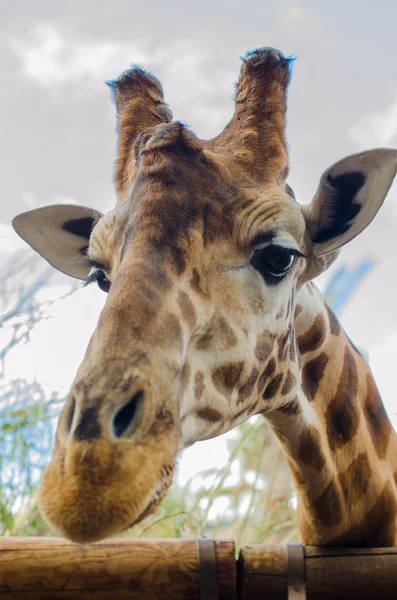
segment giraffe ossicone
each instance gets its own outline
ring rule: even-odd
[[[213,140],[202,140],[173,117],[165,102],[160,81],[140,68],[132,68],[110,84],[117,112],[118,138],[115,184],[118,200],[116,207],[105,215],[87,207],[66,205],[40,208],[15,217],[13,224],[17,232],[58,270],[97,284],[109,294],[59,420],[51,462],[44,473],[40,490],[41,511],[55,531],[77,542],[90,542],[115,534],[154,511],[170,485],[178,452],[197,441],[220,435],[255,414],[262,414],[278,437],[290,467],[297,493],[300,531],[304,543],[331,545],[391,545],[397,543],[397,438],[384,409],[368,365],[349,340],[312,281],[337,258],[339,250],[371,222],[384,201],[397,169],[397,150],[374,149],[342,159],[324,172],[311,204],[299,205],[286,181],[289,168],[285,128],[286,102],[292,61],[273,49],[263,48],[244,57],[236,90],[235,112],[229,124]]]

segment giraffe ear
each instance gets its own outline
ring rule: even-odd
[[[302,207],[302,211],[305,218],[308,231],[314,245],[313,250],[315,255],[320,256],[335,251],[355,237],[368,226],[375,216],[382,204],[389,190],[397,170],[397,150],[389,149],[375,149],[346,157],[333,165],[323,173],[317,191],[311,204]]]
[[[85,263],[85,257],[93,227],[102,215],[102,213],[86,207],[74,205],[53,205],[25,212],[15,217],[12,222],[14,229],[29,245],[58,270],[78,279],[85,279],[89,273],[89,267]]]

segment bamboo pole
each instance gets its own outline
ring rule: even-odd
[[[126,539],[115,539],[91,545],[76,545],[58,538],[2,538],[0,542],[0,600],[44,600],[48,599],[71,600],[127,600],[201,600],[200,589],[200,565],[197,540]],[[236,600],[236,568],[234,542],[229,541],[216,541],[214,545],[216,561],[218,600]]]
[[[304,561],[306,596],[308,600],[351,600],[357,598],[361,600],[395,600],[397,596],[397,548],[360,548],[346,549],[305,546],[304,551]],[[243,600],[252,600],[258,598],[262,600],[288,600],[287,550],[285,546],[250,545],[242,549],[238,563],[238,599]]]

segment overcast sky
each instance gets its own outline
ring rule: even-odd
[[[107,211],[114,203],[112,176],[115,142],[114,110],[104,81],[118,76],[131,63],[143,64],[160,78],[175,117],[188,123],[201,138],[217,135],[231,116],[233,87],[240,65],[239,56],[255,46],[271,45],[297,57],[289,99],[289,138],[292,168],[290,181],[300,202],[310,202],[322,171],[344,155],[378,146],[397,146],[397,3],[393,1],[265,1],[154,1],[134,2],[130,0],[94,1],[13,0],[0,3],[0,140],[2,199],[0,206],[0,261],[20,245],[9,226],[12,217],[23,210],[58,202],[77,202]],[[378,265],[359,288],[343,314],[343,323],[354,341],[368,352],[389,412],[397,410],[393,377],[397,353],[397,249],[397,194],[395,185],[383,208],[368,230],[345,248],[338,262],[352,266],[365,257],[373,258]],[[67,388],[85,348],[104,298],[98,289],[84,289],[54,310],[55,317],[37,328],[31,342],[9,365],[7,377],[36,377],[50,386]],[[55,276],[49,295],[59,294],[71,284],[66,276]]]

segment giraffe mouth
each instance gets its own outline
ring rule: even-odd
[[[158,485],[156,489],[152,494],[148,502],[145,507],[137,517],[125,527],[122,529],[122,533],[135,525],[139,523],[151,514],[152,514],[162,501],[166,494],[170,484],[167,485],[167,482],[163,481]]]

